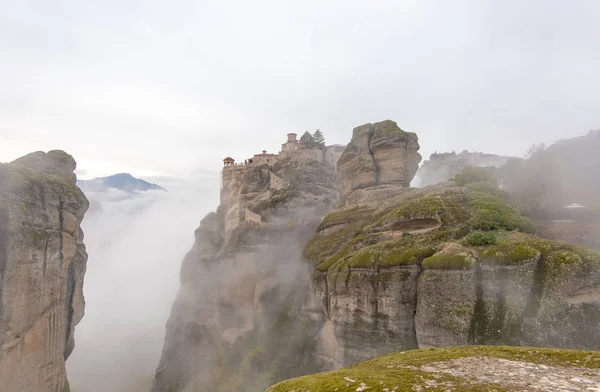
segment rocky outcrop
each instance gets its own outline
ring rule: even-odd
[[[269,388],[267,392],[309,391],[330,391],[349,392],[362,391],[405,392],[435,390],[456,391],[593,391],[600,382],[598,371],[599,353],[592,351],[585,351],[515,347],[470,346],[407,351],[384,356],[346,369],[289,380]]]
[[[402,131],[394,121],[387,120],[373,124],[365,124],[354,129],[352,139],[337,163],[345,198],[349,196],[356,190],[380,185],[391,185],[395,187],[408,187],[418,168],[421,157],[418,151],[420,147],[416,134]]]
[[[450,180],[463,169],[468,166],[479,167],[501,167],[511,160],[519,160],[518,158],[475,152],[470,152],[466,150],[458,154],[454,153],[435,153],[430,155],[429,160],[425,160],[417,172],[415,179],[415,186],[423,187],[436,184]]]
[[[349,365],[394,351],[430,347],[483,344],[538,346],[586,349],[599,349],[600,331],[596,327],[600,321],[600,254],[574,245],[545,240],[532,235],[535,226],[508,203],[509,195],[497,187],[486,170],[470,168],[453,181],[418,189],[381,185],[374,181],[359,183],[349,169],[355,159],[346,154],[340,161],[341,182],[350,193],[346,198],[346,205],[328,214],[320,223],[315,234],[305,248],[305,258],[314,265],[314,293],[327,320],[322,329],[328,332],[317,350],[333,364]],[[352,152],[364,148],[368,127],[354,133]],[[378,163],[371,178],[380,177]]]
[[[194,245],[183,261],[181,272],[181,287],[169,318],[162,357],[155,377],[153,392],[191,391],[202,388],[206,390],[261,391],[275,381],[320,370],[324,367],[314,361],[315,338],[322,324],[323,313],[311,311],[319,307],[310,304],[310,275],[306,265],[301,262],[302,249],[323,215],[340,202],[341,195],[334,166],[327,162],[302,157],[281,159],[272,168],[267,165],[234,166],[223,170],[220,208],[204,217],[196,231]]]
[[[75,161],[71,156],[61,151],[32,153],[8,164],[0,164],[0,378],[3,391],[36,392],[68,391],[68,383],[66,379],[65,362],[74,347],[74,328],[83,317],[84,303],[82,288],[87,258],[80,224],[88,205],[87,199],[75,185]]]

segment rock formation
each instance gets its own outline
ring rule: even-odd
[[[453,181],[418,189],[385,187],[374,180],[381,177],[372,157],[364,153],[369,131],[369,126],[356,128],[349,150],[338,162],[347,204],[325,216],[305,249],[305,256],[314,266],[314,291],[326,319],[318,349],[332,364],[347,365],[395,351],[428,347],[482,344],[500,344],[590,349],[600,348],[600,257],[597,253],[574,245],[545,240],[530,234],[535,230],[533,224],[508,203],[509,195],[488,179],[487,171],[472,168]],[[356,176],[358,157],[366,157],[362,173],[369,176]]]
[[[408,187],[418,168],[421,157],[418,152],[419,146],[416,134],[402,131],[394,121],[387,120],[373,124],[365,124],[354,129],[352,139],[337,163],[344,192],[344,196],[348,197],[351,193],[359,189],[381,185],[392,185],[398,187]]]
[[[310,276],[301,258],[302,248],[324,214],[339,203],[340,193],[335,167],[323,159],[315,160],[300,154],[291,154],[291,158],[279,159],[272,167],[267,164],[239,165],[226,167],[222,174],[221,202],[218,209],[204,217],[195,233],[195,243],[183,261],[181,272],[181,288],[172,309],[161,360],[155,376],[153,392],[201,390],[261,391],[277,380],[317,371],[322,368],[313,359],[315,337],[322,323],[322,313],[310,313],[304,304],[310,291]]]
[[[418,189],[408,188],[420,160],[417,135],[403,132],[392,120],[355,127],[352,140],[336,164],[345,202],[339,203],[338,179],[328,161],[281,159],[274,165],[225,165],[219,210],[204,217],[197,231],[195,244],[182,263],[181,288],[169,319],[163,355],[155,377],[153,392],[169,392],[205,390],[258,391],[282,378],[345,366],[395,351],[455,345],[520,345],[600,349],[600,254],[574,245],[534,237],[534,225],[509,203],[510,196],[490,180],[489,171],[470,167],[451,181]],[[363,386],[347,379],[341,390],[366,390]],[[323,384],[297,384],[303,390],[324,388]],[[321,218],[334,205],[336,209]]]
[[[87,199],[75,185],[76,178],[73,172],[77,164],[71,156],[61,151],[32,153],[8,164],[0,164],[0,389],[4,391],[35,392],[69,391],[65,368],[65,361],[74,348],[74,328],[83,317],[84,303],[82,288],[87,258],[80,225],[88,205]]]
[[[479,167],[499,167],[504,165],[511,160],[518,160],[518,158],[488,154],[477,152],[468,152],[466,150],[458,154],[454,153],[437,153],[431,154],[429,160],[425,160],[417,172],[415,179],[415,185],[420,187],[437,184],[449,180],[457,174],[464,168],[468,166]]]

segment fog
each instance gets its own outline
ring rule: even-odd
[[[217,171],[224,156],[242,157],[266,149],[271,153],[280,147],[287,132],[321,129],[330,143],[346,143],[352,126],[392,118],[405,130],[418,133],[426,157],[432,152],[468,149],[507,155],[523,155],[522,146],[543,142],[547,143],[598,126],[597,108],[600,97],[600,56],[598,49],[600,3],[596,1],[532,0],[528,1],[466,0],[288,1],[262,0],[253,2],[233,1],[121,1],[83,2],[75,0],[51,1],[0,1],[0,86],[0,154],[11,160],[34,150],[63,149],[76,157],[82,169],[99,171],[111,167],[107,174],[125,171],[139,174],[142,170],[168,174],[190,167],[209,167]]]
[[[68,374],[73,392],[126,392],[147,391],[150,387],[153,375],[159,360],[165,334],[165,325],[174,298],[179,287],[179,273],[182,259],[194,241],[193,233],[202,217],[218,205],[218,173],[193,179],[172,179],[164,178],[150,179],[167,188],[168,192],[150,191],[130,197],[114,189],[107,193],[87,194],[88,198],[99,201],[104,211],[90,210],[86,215],[82,227],[89,256],[84,286],[86,304],[85,317],[76,328],[76,348],[67,362]]]

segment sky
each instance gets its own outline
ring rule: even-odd
[[[289,132],[321,129],[328,143],[348,143],[354,126],[389,119],[396,121],[402,129],[418,133],[424,159],[434,151],[473,150],[522,157],[530,144],[581,135],[599,126],[600,88],[600,2],[593,0],[508,0],[402,0],[202,1],[114,0],[96,1],[58,0],[54,1],[0,0],[0,161],[8,161],[35,150],[63,149],[73,155],[79,164],[78,175],[83,178],[125,171],[140,176],[160,175],[175,176],[220,170],[225,155],[241,160],[264,149],[276,153]]]

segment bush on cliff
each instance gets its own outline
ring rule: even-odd
[[[464,186],[468,184],[477,183],[489,183],[496,184],[496,180],[491,172],[485,169],[471,166],[467,166],[458,174],[452,180],[459,186]]]
[[[495,233],[491,232],[474,231],[469,234],[464,238],[463,242],[468,246],[479,246],[492,245],[496,243],[496,238]]]

